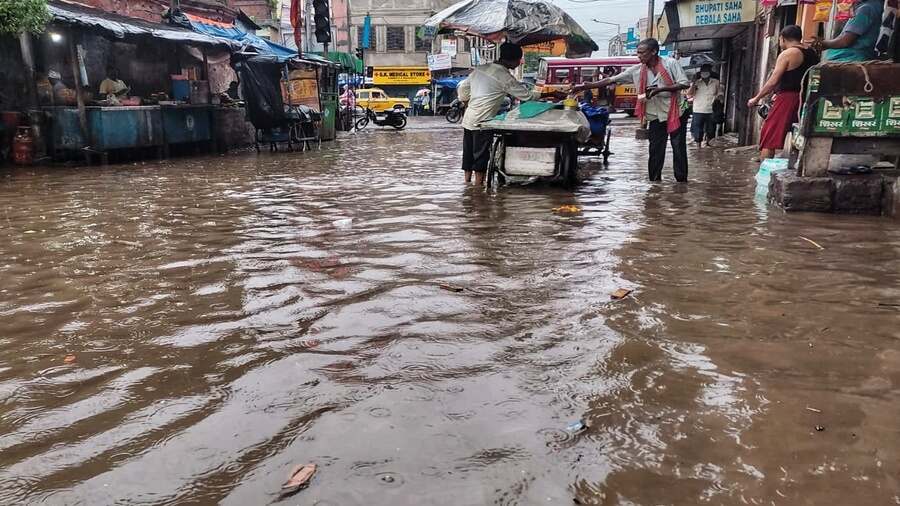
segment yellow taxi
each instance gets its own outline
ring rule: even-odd
[[[365,89],[360,89],[356,91],[357,97],[357,105],[363,108],[367,108],[377,113],[384,112],[390,110],[407,111],[410,107],[410,100],[406,98],[396,98],[388,96],[386,92],[379,88],[369,88]]]

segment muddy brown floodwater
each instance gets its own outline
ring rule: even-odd
[[[574,191],[548,187],[507,188],[491,194],[461,186],[458,165],[461,130],[434,127],[370,132],[329,145],[319,153],[212,157],[99,168],[8,170],[0,179],[0,504],[272,504],[292,465],[313,462],[320,467],[310,486],[282,504],[327,505],[696,505],[900,504],[900,226],[886,218],[783,214],[755,201],[750,164],[716,151],[692,153],[692,183],[680,186],[645,182],[644,149],[627,127],[618,132],[610,169],[596,172]],[[624,301],[609,300],[618,287],[634,290]],[[580,207],[579,214],[553,212],[566,204]],[[590,427],[580,431],[566,428],[580,419]]]

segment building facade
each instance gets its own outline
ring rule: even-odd
[[[426,40],[420,37],[419,30],[425,20],[452,4],[457,0],[352,0],[349,11],[349,24],[350,44],[354,51],[358,48],[363,48],[368,84],[383,88],[389,95],[413,98],[418,90],[424,87],[430,87],[434,79],[467,73],[473,64],[473,43],[477,54],[489,57],[490,49],[482,49],[486,44],[484,40],[462,37],[441,35],[432,40]],[[430,72],[428,68],[428,55],[439,53],[449,54],[452,68]],[[371,34],[368,47],[363,47],[363,26],[367,14],[371,19]]]
[[[171,0],[79,0],[79,4],[124,16],[141,19],[151,22],[158,23],[162,21],[162,16],[170,8]],[[234,22],[238,14],[233,0],[180,0],[180,7],[183,11],[217,21],[228,23]]]
[[[455,0],[353,0],[350,9],[350,27],[351,41],[354,49],[362,47],[362,28],[366,15],[371,16],[372,32],[369,47],[365,48],[366,56],[366,65],[370,67],[420,67],[427,66],[427,55],[431,53],[450,52],[453,57],[453,69],[466,69],[471,67],[471,41],[464,37],[454,37],[440,36],[433,41],[425,41],[418,36],[417,31],[424,21],[437,12],[453,4]]]

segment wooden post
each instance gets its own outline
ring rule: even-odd
[[[71,65],[75,83],[75,88],[82,138],[86,148],[91,147],[93,143],[90,134],[86,109],[83,91],[84,86],[81,79],[81,72],[76,41],[75,30],[69,30],[67,36],[69,43]]]
[[[800,176],[813,177],[823,177],[828,175],[828,171],[833,142],[833,138],[829,137],[808,137],[805,141],[803,150],[800,154],[799,167]]]
[[[37,90],[35,76],[35,62],[31,34],[24,32],[19,35],[19,41],[22,59],[25,66],[26,74],[26,82],[28,90],[29,107],[38,107],[38,103]]]

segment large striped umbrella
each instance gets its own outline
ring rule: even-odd
[[[470,35],[482,37],[494,42],[507,41],[521,45],[528,45],[564,39],[567,44],[566,56],[571,58],[586,57],[598,49],[597,45],[577,22],[562,9],[546,0],[463,0],[443,10],[425,21],[422,30],[425,38],[433,38],[436,34],[461,32]]]

